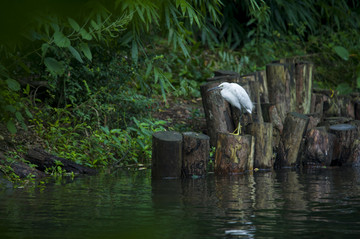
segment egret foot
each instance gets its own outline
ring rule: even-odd
[[[242,127],[240,123],[240,120],[238,125],[239,126],[235,129],[233,133],[230,133],[234,135],[239,135],[241,132],[241,127]]]

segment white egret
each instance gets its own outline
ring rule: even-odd
[[[247,112],[251,115],[253,108],[253,104],[250,99],[247,93],[244,89],[243,87],[236,83],[232,83],[224,82],[219,85],[219,86],[209,89],[208,91],[216,90],[217,89],[221,89],[220,93],[223,98],[232,105],[240,110],[240,113],[243,113],[243,111]],[[235,135],[239,135],[241,132],[241,127],[240,120],[239,118],[239,123],[237,127],[233,133]]]

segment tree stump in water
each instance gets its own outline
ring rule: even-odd
[[[358,139],[354,141],[352,146],[351,153],[350,157],[348,161],[348,164],[351,164],[352,166],[359,167],[360,165],[360,139]]]
[[[283,128],[283,124],[279,115],[278,114],[275,104],[267,103],[266,103],[261,104],[261,105],[264,122],[268,122],[272,123],[273,127],[273,141],[272,139],[273,148],[277,147],[279,145],[280,137],[281,133],[282,135]]]
[[[207,133],[210,137],[210,145],[215,147],[216,143],[216,132],[233,132],[235,129],[232,119],[231,114],[231,110],[230,106],[220,94],[219,91],[214,91],[208,92],[208,90],[219,85],[222,82],[216,81],[217,82],[212,82],[201,86],[200,89],[202,98],[203,106],[207,124]]]
[[[272,143],[273,131],[273,127],[271,123],[252,123],[246,127],[246,133],[251,135],[254,136],[255,140],[255,145],[254,164],[254,168],[268,169],[273,167],[273,159],[272,161],[273,153],[273,147]]]
[[[283,133],[281,136],[278,155],[278,162],[276,162],[277,166],[281,166],[290,167],[296,166],[299,151],[303,137],[306,131],[309,120],[308,116],[294,112],[290,112],[287,116],[284,123],[284,128]]]
[[[358,139],[358,134],[355,126],[348,124],[338,124],[334,125],[329,126],[329,132],[334,134],[336,136],[337,140],[337,141],[334,146],[334,150],[333,165],[351,165],[351,161],[350,163],[349,160],[351,153],[352,143],[356,140]]]
[[[283,123],[286,116],[286,113],[289,112],[291,103],[290,87],[290,83],[291,73],[292,72],[291,67],[287,64],[274,63],[266,65],[266,74],[268,85],[269,101],[276,105],[277,110]]]
[[[153,134],[152,151],[152,178],[160,179],[165,178],[177,178],[181,177],[182,151],[182,134],[172,131],[161,131]]]
[[[309,114],[311,109],[312,86],[313,74],[313,65],[312,63],[304,62],[298,62],[300,63],[295,63],[295,69],[296,91],[296,112],[298,112],[304,114]]]
[[[315,113],[320,115],[321,117],[323,114],[323,107],[324,101],[325,101],[327,97],[322,94],[318,93],[313,93],[312,96],[310,111],[310,113]]]
[[[325,128],[320,127],[312,129],[307,133],[305,138],[306,140],[304,149],[304,153],[301,158],[302,158],[302,162],[304,166],[330,166],[332,161],[333,155],[333,150],[336,139],[335,135],[328,133]]]
[[[37,165],[37,169],[41,171],[45,171],[48,167],[49,168],[57,166],[60,166],[68,172],[72,172],[80,174],[88,174],[92,175],[97,173],[96,169],[89,168],[66,159],[52,155],[41,149],[33,148],[35,149],[30,149],[26,155],[25,154],[25,159],[29,161],[31,163]],[[58,164],[61,163],[61,165]]]
[[[259,88],[260,98],[260,102],[268,103],[269,102],[268,91],[268,85],[266,75],[266,71],[258,71],[256,72],[255,73],[255,81],[259,82]],[[259,106],[260,105],[256,106],[259,107]]]
[[[254,137],[250,135],[235,135],[224,133],[219,132],[218,135],[215,158],[215,170],[214,170],[216,174],[234,174],[243,172],[247,170],[253,170],[254,158]]]
[[[205,176],[206,174],[206,167],[209,160],[209,150],[210,152],[209,136],[193,132],[184,132],[183,135],[183,148],[182,171],[182,177]]]

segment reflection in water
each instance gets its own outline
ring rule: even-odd
[[[254,173],[221,177],[210,175],[202,179],[166,180],[151,180],[149,172],[139,172],[135,173],[121,172],[115,176],[103,175],[79,178],[72,182],[61,185],[54,184],[46,187],[43,191],[37,190],[30,191],[11,189],[3,189],[0,193],[0,238],[128,238],[272,238],[315,237],[326,238],[331,237],[342,238],[359,237],[360,233],[360,174],[359,169],[334,168],[299,171],[290,170],[272,171],[262,171]]]

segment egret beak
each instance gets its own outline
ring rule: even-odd
[[[211,88],[206,91],[209,92],[214,90],[219,89],[221,88],[218,86]]]

